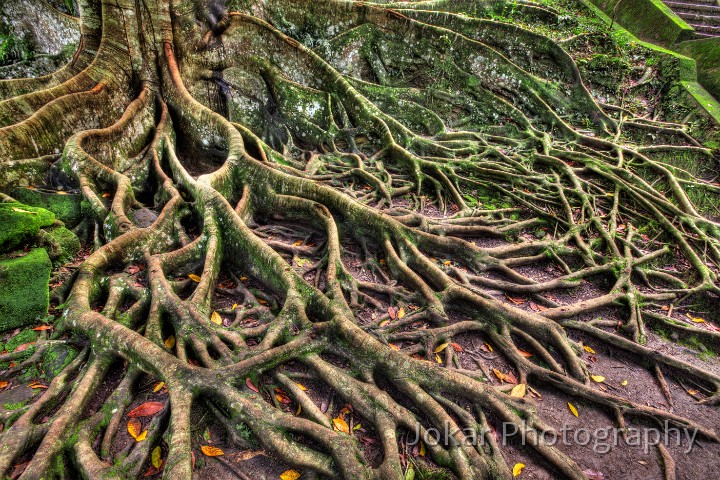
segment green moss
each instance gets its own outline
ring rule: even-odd
[[[81,205],[82,201],[82,196],[78,194],[69,194],[65,195],[55,192],[51,192],[28,188],[17,188],[10,193],[12,197],[21,202],[32,206],[41,207],[55,214],[56,218],[66,224],[67,227],[71,228],[79,224],[83,217]]]
[[[38,332],[31,330],[27,329],[22,331],[13,337],[9,339],[1,349],[11,352],[15,350],[19,346],[28,343],[32,343],[36,341],[38,337]]]
[[[38,318],[46,317],[49,303],[49,281],[52,265],[47,253],[44,249],[34,249],[24,256],[0,260],[0,331],[4,331],[36,322]]]
[[[7,403],[3,404],[3,408],[6,410],[11,411],[17,410],[23,407],[27,404],[27,401],[23,401],[21,402]]]
[[[9,202],[7,203],[0,203],[0,224],[2,227],[0,230],[0,252],[8,252],[22,245],[33,238],[38,233],[41,228],[52,225],[55,220],[54,214],[44,209],[30,206],[16,202]]]
[[[60,226],[56,226],[44,230],[43,244],[48,244],[48,253],[55,266],[70,263],[80,250],[81,246],[80,242],[76,235],[65,227]]]
[[[47,350],[43,356],[42,364],[42,368],[44,372],[44,376],[47,380],[51,380],[55,377],[77,356],[78,352],[76,349],[64,344],[60,344],[52,347]]]

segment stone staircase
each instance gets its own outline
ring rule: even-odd
[[[670,9],[687,23],[695,29],[696,36],[700,38],[715,37],[720,36],[720,3],[716,0],[664,0],[664,2]]]

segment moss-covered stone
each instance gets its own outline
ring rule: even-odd
[[[31,206],[41,207],[55,214],[56,218],[64,223],[67,227],[71,228],[79,224],[83,217],[81,204],[83,197],[79,194],[59,194],[56,192],[52,192],[28,188],[18,188],[12,191],[11,196],[17,200]]]
[[[81,246],[80,242],[76,235],[65,227],[59,226],[54,226],[43,230],[42,237],[42,244],[47,248],[48,254],[54,266],[70,263],[80,250]]]
[[[42,208],[34,207],[16,202],[8,202],[0,204],[0,243],[0,252],[8,252],[22,245],[36,236],[41,228],[53,225],[56,216],[51,212]]]
[[[0,351],[5,351],[12,352],[18,347],[22,345],[35,342],[39,336],[39,333],[30,329],[26,329],[21,331],[16,335],[8,339],[4,345],[0,344]]]
[[[36,322],[38,318],[46,317],[49,304],[49,282],[52,266],[49,256],[44,249],[38,248],[21,257],[0,259],[0,332]]]
[[[44,376],[47,380],[51,380],[55,377],[77,356],[78,352],[77,350],[70,346],[65,344],[59,344],[48,348],[46,352],[44,353],[42,363],[42,368],[44,372]]]

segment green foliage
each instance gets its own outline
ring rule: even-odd
[[[20,61],[33,59],[34,53],[32,46],[28,40],[24,38],[18,38],[15,34],[11,27],[0,24],[0,66],[8,65]]]

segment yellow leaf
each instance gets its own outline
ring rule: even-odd
[[[686,314],[686,315],[692,322],[697,323],[705,323],[705,320],[702,318],[698,317],[694,317],[689,313]]]
[[[196,282],[200,282],[201,280],[201,279],[198,275],[194,274],[189,274],[188,277],[189,278],[192,280]]]
[[[149,431],[145,430],[136,437],[135,438],[136,442],[140,442],[145,440],[147,437],[148,432]]]
[[[591,354],[595,354],[596,352],[590,347],[586,345],[583,347],[585,351]]]
[[[298,472],[294,470],[287,470],[280,475],[280,480],[296,480],[300,478],[301,474]]]
[[[211,316],[211,321],[216,324],[218,325],[222,325],[222,319],[219,313],[215,311],[214,310]]]
[[[153,466],[158,469],[161,467],[162,463],[162,449],[160,446],[156,446],[153,451],[152,453],[151,460]]]
[[[621,386],[627,386],[628,384],[628,380],[624,379],[626,380],[622,380],[620,383]]]
[[[400,350],[400,347],[394,344],[390,343],[387,345],[389,346],[394,350]]]
[[[512,470],[513,476],[514,477],[518,477],[521,473],[525,466],[523,463],[518,463],[513,466],[513,472]]]
[[[506,375],[502,373],[502,372],[495,368],[493,368],[493,372],[495,375],[501,382],[502,384],[506,379]]]
[[[302,409],[301,404],[298,403],[298,407],[295,414],[297,417],[300,414]]]
[[[390,320],[386,320],[382,321],[379,325],[381,327],[383,327],[389,324],[390,322]]]
[[[38,213],[36,212],[30,211],[23,209],[15,207],[12,207],[12,210],[19,213],[23,213],[35,215]]]
[[[424,443],[421,442],[420,445],[419,455],[423,457],[425,456],[426,452],[426,451]]]
[[[591,375],[590,378],[594,381],[598,383],[600,383],[604,382],[605,378],[604,376],[598,375]]]
[[[68,193],[64,191],[57,191],[56,194],[59,195],[67,195]]]
[[[224,455],[224,454],[223,450],[213,446],[206,446],[204,445],[200,447],[202,452],[207,456],[210,457],[220,456]]]
[[[579,414],[577,409],[572,403],[568,402],[567,404],[569,409],[571,412],[575,417],[579,417]]]
[[[526,385],[522,383],[514,386],[510,392],[510,396],[518,398],[523,398],[526,394]]]
[[[176,340],[175,336],[173,334],[163,341],[166,348],[171,349],[175,346]]]
[[[448,261],[444,261],[443,264],[447,266],[451,265],[451,261],[447,260]]]
[[[354,424],[353,431],[360,430],[362,427],[363,426],[359,423],[355,425]]]
[[[437,363],[441,364],[442,362],[442,361],[439,355],[437,354],[435,354],[435,358]]]
[[[238,308],[238,304],[236,303],[235,302],[232,306],[231,310],[233,310],[233,311],[237,309]]]
[[[297,382],[296,381],[296,385],[303,391],[307,391],[309,389],[303,385]]]
[[[241,276],[240,279],[243,283],[244,282],[248,280],[248,277],[245,276]]]
[[[333,419],[333,422],[335,430],[348,434],[350,433],[349,427],[347,423],[343,418],[339,417]]]
[[[161,382],[163,381],[159,382],[154,386],[153,391],[155,393],[159,391],[165,386],[165,382]]]
[[[489,343],[485,342],[485,345],[487,349],[491,352],[493,352],[493,348]]]
[[[132,437],[137,440],[139,433],[140,435],[140,430],[142,426],[139,420],[133,419],[134,420],[130,420],[127,424],[127,430],[131,437]]]
[[[398,319],[402,319],[405,315],[405,311],[403,307],[400,307],[399,311],[398,309],[397,317]]]
[[[444,343],[440,345],[435,348],[434,353],[438,353],[443,351],[449,344],[449,341],[448,343]]]

